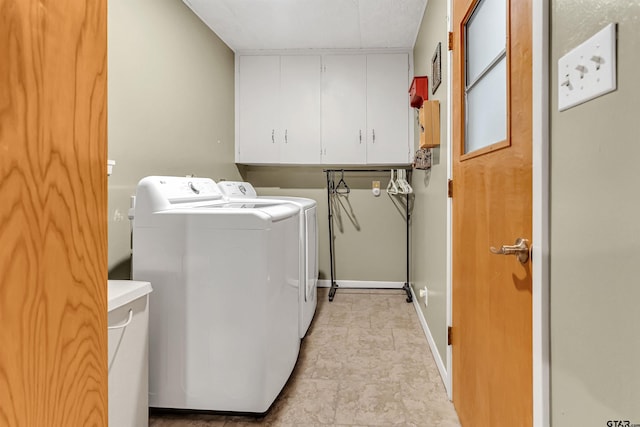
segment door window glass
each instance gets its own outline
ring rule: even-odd
[[[506,17],[507,9],[505,0],[480,0],[465,25],[465,128],[465,154],[505,140],[507,135],[507,63],[506,48],[507,38]]]

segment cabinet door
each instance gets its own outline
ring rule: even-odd
[[[322,94],[322,163],[327,164],[364,164],[366,160],[366,145],[365,141],[366,133],[366,55],[327,55],[323,57]]]
[[[237,161],[241,163],[274,163],[279,161],[279,148],[278,139],[283,136],[279,134],[278,123],[279,119],[280,63],[280,56],[241,56],[239,60],[239,127]]]
[[[397,164],[410,162],[409,129],[410,111],[408,95],[409,82],[408,77],[408,54],[381,54],[379,55],[367,55],[367,62],[367,163],[374,164]]]
[[[280,83],[280,91],[281,109],[279,138],[275,141],[280,143],[280,163],[301,164],[320,164],[320,108],[321,80],[320,69],[321,65],[320,56],[316,56],[281,56],[280,61],[281,68]]]

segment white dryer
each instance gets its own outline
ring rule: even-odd
[[[300,338],[304,338],[315,314],[317,303],[318,257],[317,218],[317,202],[312,199],[298,197],[276,196],[258,196],[254,187],[248,182],[222,181],[217,184],[228,201],[251,202],[265,202],[265,201],[296,204],[300,209],[300,281],[301,285],[299,296],[299,326]]]
[[[226,203],[214,181],[204,178],[162,177],[143,178],[137,186],[133,243],[133,279],[153,282],[154,292],[150,297],[149,346],[149,407],[257,413],[266,412],[286,383],[295,365],[300,347],[297,319],[299,244],[299,208],[293,204],[271,203]]]

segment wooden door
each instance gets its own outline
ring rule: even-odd
[[[453,315],[452,323],[453,377],[453,400],[463,427],[532,426],[532,287],[530,260],[521,263],[513,256],[495,255],[490,252],[490,246],[513,245],[516,238],[526,238],[531,245],[532,225],[532,165],[531,0],[511,0],[506,2],[504,55],[506,112],[504,137],[481,149],[469,150],[464,147],[475,119],[470,116],[470,95],[465,96],[468,48],[470,41],[465,34],[466,25],[477,10],[478,0],[463,0],[454,2],[453,134]],[[495,90],[481,97],[480,109],[489,107],[500,100]],[[491,114],[483,121],[492,121],[496,117]]]
[[[324,55],[323,60],[322,91],[322,160],[323,164],[366,164],[366,55]]]
[[[280,57],[281,65],[280,83],[281,93],[280,135],[282,133],[280,156],[280,163],[301,164],[319,164],[321,157],[320,151],[321,145],[320,135],[321,123],[320,109],[321,101],[321,60],[319,55],[288,55]]]
[[[276,55],[269,55],[265,56],[241,56],[239,60],[239,136],[238,152],[236,160],[241,163],[277,163],[280,158],[280,143],[284,137],[283,131],[279,130],[280,92],[280,57]]]
[[[107,83],[106,0],[0,0],[0,426],[107,426],[107,250],[106,101]]]
[[[410,107],[407,98],[409,83],[408,75],[409,69],[408,54],[369,54],[367,58],[367,94],[366,98],[367,104],[367,164],[403,164],[410,163],[409,130]]]

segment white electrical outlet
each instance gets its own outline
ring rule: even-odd
[[[120,222],[124,220],[125,218],[123,214],[121,213],[119,209],[115,209],[114,211],[113,220],[115,222]]]
[[[573,49],[558,60],[558,108],[560,112],[612,91],[616,90],[616,23],[611,23],[583,43]]]
[[[421,298],[424,298],[424,304],[426,308],[428,305],[428,290],[426,286],[423,287],[423,288],[419,290],[419,294]]]
[[[381,193],[380,186],[380,181],[372,181],[372,192],[375,197],[379,197]]]

